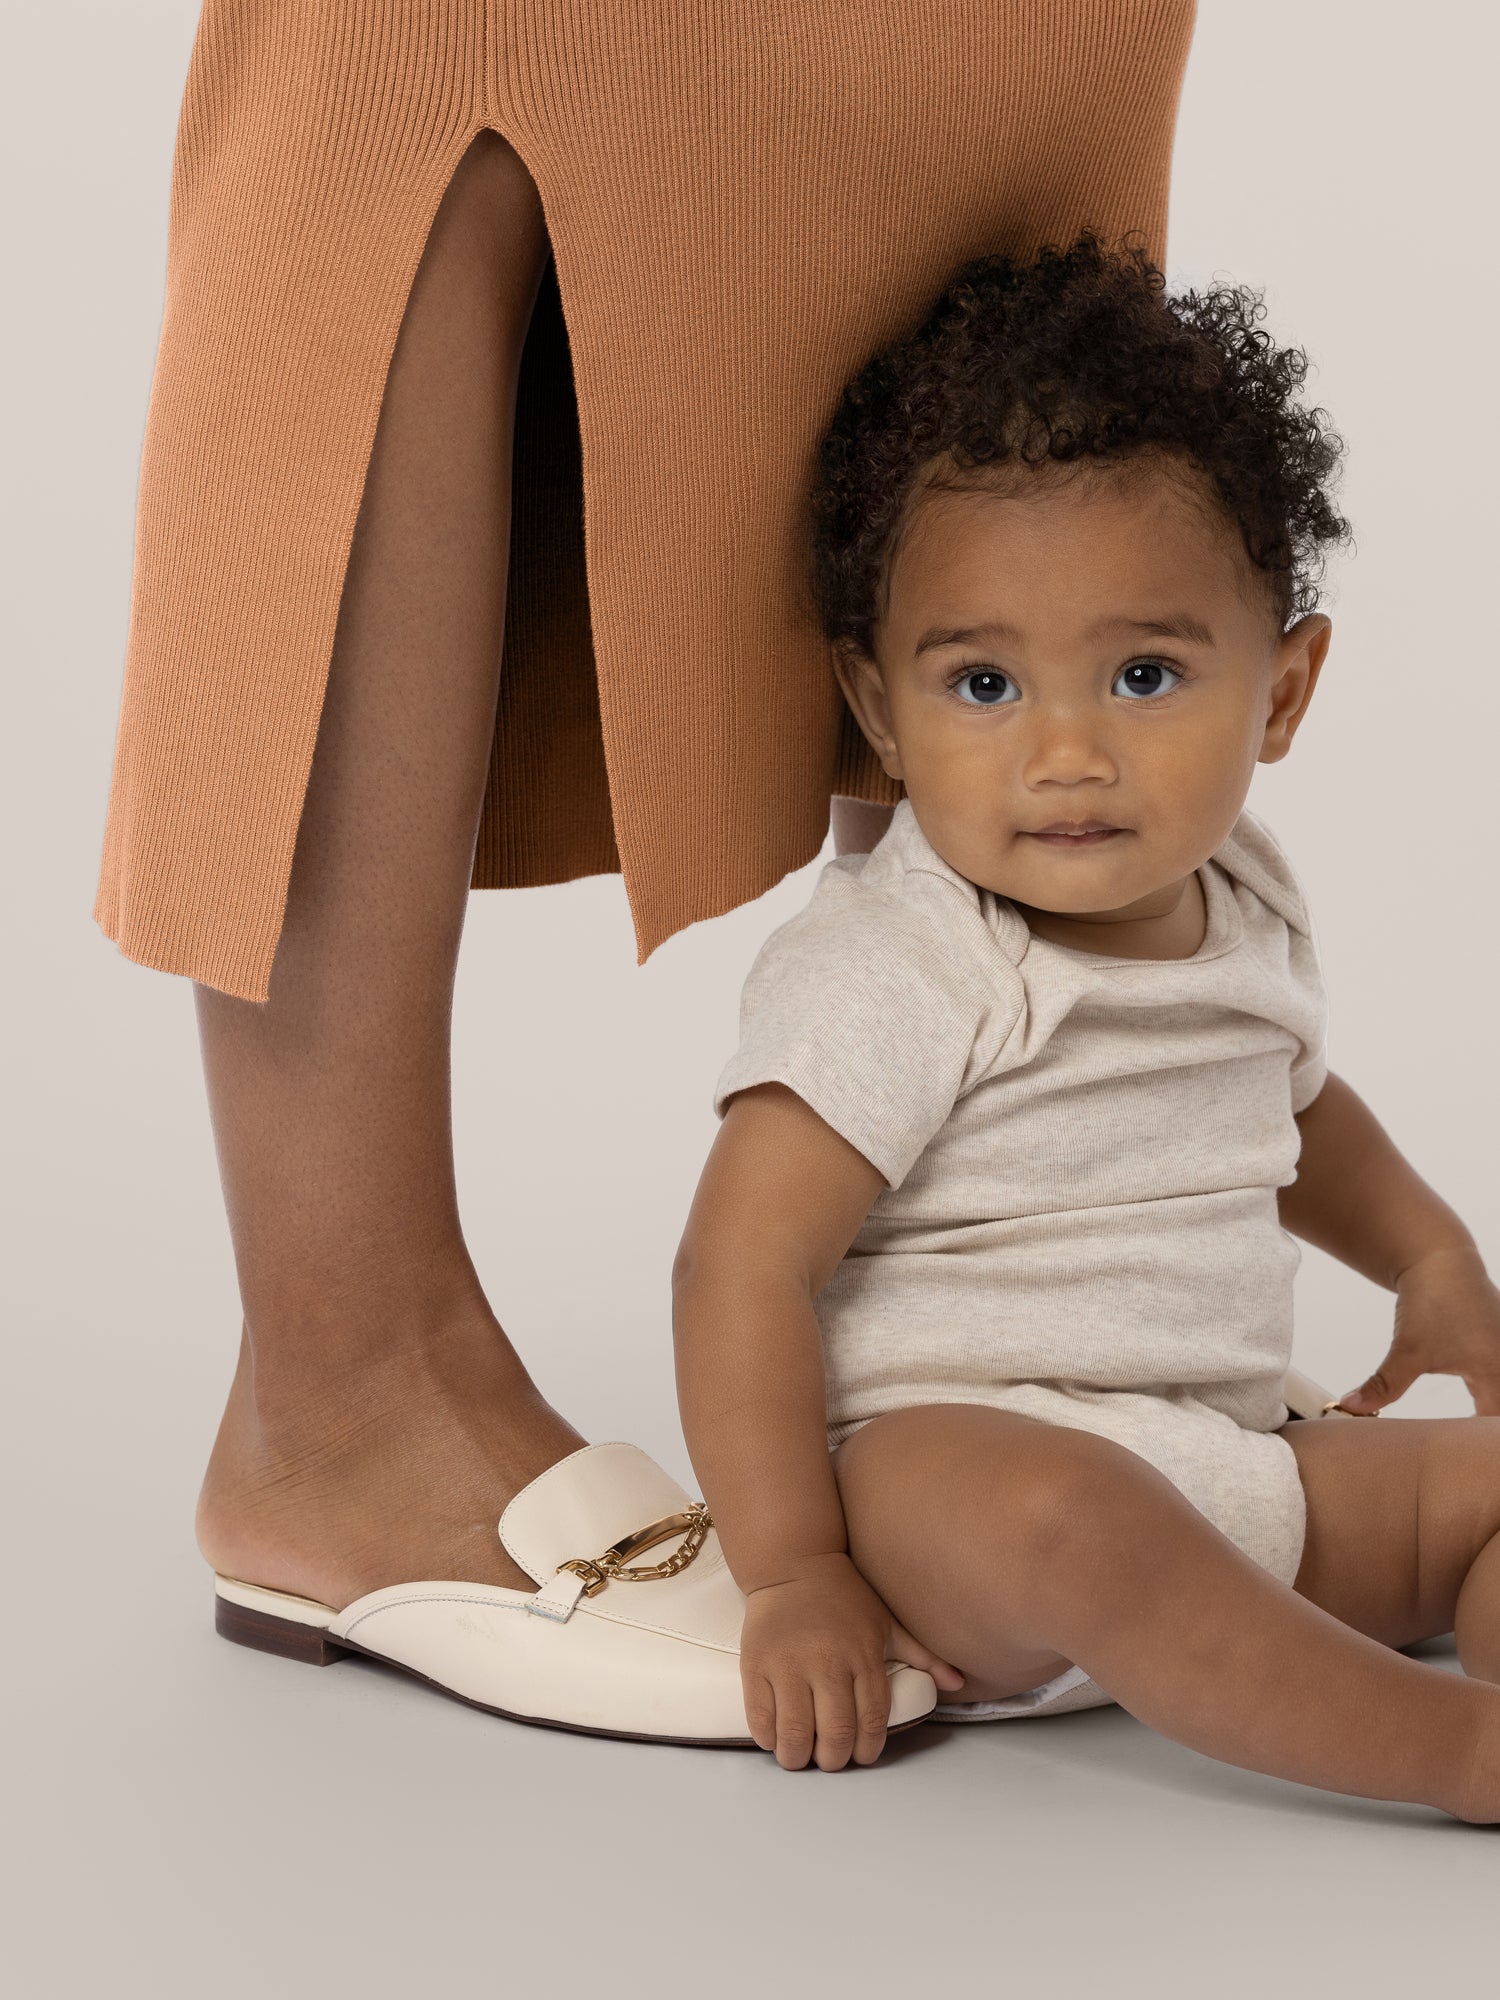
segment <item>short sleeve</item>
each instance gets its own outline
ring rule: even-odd
[[[1262,820],[1258,828],[1265,837],[1267,858],[1278,882],[1284,886],[1292,905],[1287,938],[1288,966],[1296,987],[1298,1047],[1290,1066],[1291,1109],[1296,1116],[1308,1108],[1321,1091],[1329,1073],[1327,1050],[1328,1000],[1316,925],[1306,888],[1281,844]]]
[[[858,877],[829,864],[807,907],[765,939],[741,991],[739,1044],[715,1085],[714,1110],[721,1119],[734,1092],[773,1080],[788,1086],[871,1162],[895,1189],[946,1119],[959,1094],[988,1003],[982,974],[962,948],[959,926],[951,935],[937,914],[892,893],[861,888]]]
[[[1306,1011],[1306,1026],[1290,1070],[1291,1106],[1295,1116],[1308,1108],[1324,1087],[1329,1071],[1327,1051],[1328,1004],[1315,925],[1308,911],[1306,934],[1293,937],[1290,955],[1294,971],[1298,974]]]
[[[1294,988],[1295,1031],[1299,1045],[1290,1065],[1291,1108],[1295,1116],[1305,1110],[1319,1094],[1329,1074],[1327,1051],[1328,1001],[1316,928],[1305,886],[1278,838],[1263,818],[1243,809],[1231,837],[1220,850],[1220,858],[1286,925],[1287,968]]]

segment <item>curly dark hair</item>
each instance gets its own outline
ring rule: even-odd
[[[812,490],[814,599],[828,639],[851,639],[869,656],[897,543],[915,494],[935,488],[1013,487],[1026,468],[1152,456],[1180,473],[1189,462],[1211,479],[1255,569],[1264,572],[1279,630],[1317,604],[1322,544],[1352,540],[1349,524],[1329,503],[1345,441],[1326,425],[1327,412],[1293,403],[1309,364],[1301,348],[1278,348],[1256,322],[1264,316],[1263,293],[1229,284],[1167,298],[1163,274],[1135,243],[1108,250],[1088,228],[1065,251],[1046,245],[1028,265],[999,252],[961,265],[915,332],[878,350],[848,384],[819,448],[819,471]],[[984,471],[1013,461],[1010,474]]]

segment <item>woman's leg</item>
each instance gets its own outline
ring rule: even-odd
[[[1413,1661],[1346,1623],[1266,1571],[1214,1527],[1159,1471],[1111,1440],[979,1405],[913,1407],[876,1418],[846,1439],[834,1460],[853,1560],[908,1630],[975,1680],[959,1699],[1018,1693],[1077,1661],[1131,1713],[1169,1737],[1231,1764],[1354,1795],[1427,1803],[1466,1818],[1500,1820],[1500,1688]],[[1373,1565],[1392,1578],[1392,1596],[1419,1594],[1417,1542],[1409,1529],[1389,1537]]]
[[[495,1524],[514,1491],[586,1440],[541,1398],[485,1300],[460,1230],[451,1147],[449,1056],[451,997],[495,716],[506,598],[513,415],[521,351],[549,248],[538,193],[514,149],[488,130],[464,154],[436,215],[396,344],[341,599],[331,671],[267,1004],[196,988],[203,1060],[245,1315],[238,1366],[199,1502],[198,1542],[216,1570],[340,1606],[376,1586],[435,1577],[534,1587],[500,1547]]]

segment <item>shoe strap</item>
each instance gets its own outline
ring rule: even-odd
[[[542,1608],[550,1616],[566,1615],[586,1581],[572,1572],[559,1572],[559,1565],[572,1559],[594,1559],[611,1546],[654,1522],[689,1508],[692,1496],[643,1449],[628,1441],[609,1441],[585,1446],[552,1465],[517,1493],[501,1515],[497,1531],[509,1555],[548,1593]]]
[[[528,1613],[567,1622],[585,1588],[585,1577],[575,1572],[561,1571],[526,1603]]]

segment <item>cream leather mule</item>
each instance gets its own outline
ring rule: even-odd
[[[354,1652],[388,1662],[477,1707],[517,1721],[637,1740],[754,1749],[744,1710],[738,1646],[746,1601],[725,1562],[710,1515],[661,1467],[634,1443],[615,1441],[586,1445],[551,1466],[512,1497],[497,1527],[510,1556],[542,1587],[538,1592],[444,1580],[396,1584],[368,1593],[341,1609],[216,1574],[216,1630],[234,1642],[321,1666]],[[937,1704],[937,1686],[928,1672],[888,1661],[891,1733],[920,1723]],[[665,1561],[645,1566],[628,1560],[649,1547],[681,1540]]]

